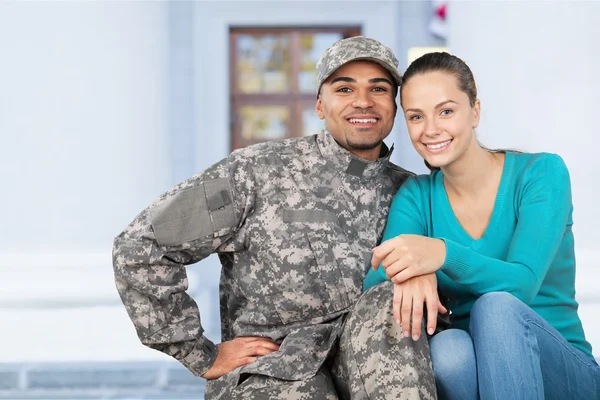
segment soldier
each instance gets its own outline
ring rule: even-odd
[[[389,162],[392,151],[383,142],[393,127],[397,106],[395,100],[401,79],[397,60],[389,48],[370,38],[354,37],[338,41],[324,53],[317,65],[317,113],[325,122],[326,130],[313,136],[269,142],[237,150],[205,171],[172,188],[141,213],[114,241],[113,262],[117,289],[143,344],[172,356],[197,375],[207,379],[206,399],[436,399],[427,338],[406,338],[392,316],[392,284],[388,282],[371,289],[361,297],[363,279],[370,266],[371,251],[381,240],[391,199],[405,179],[413,174]],[[199,261],[216,252],[222,264],[220,295],[222,343],[217,346],[204,336],[197,305],[187,293],[186,266]]]

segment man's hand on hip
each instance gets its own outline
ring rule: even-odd
[[[217,379],[239,367],[250,363],[256,360],[258,356],[266,355],[278,350],[279,346],[270,339],[258,337],[239,337],[230,341],[224,342],[218,345],[218,351],[216,360],[212,366],[202,377],[209,380]]]

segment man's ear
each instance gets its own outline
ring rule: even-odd
[[[324,120],[325,118],[322,101],[321,99],[321,95],[319,93],[317,100],[315,108],[319,119]]]

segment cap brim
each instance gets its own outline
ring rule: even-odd
[[[338,69],[344,65],[350,62],[355,61],[369,61],[377,63],[383,67],[391,74],[398,86],[400,86],[402,82],[402,76],[397,69],[387,64],[376,58],[370,57],[357,57],[348,60],[343,63],[335,69],[331,71],[328,75],[323,78],[321,85]]]

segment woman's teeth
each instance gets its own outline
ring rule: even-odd
[[[447,146],[450,144],[451,140],[449,140],[444,142],[435,144],[426,144],[426,147],[433,150],[438,150]]]

